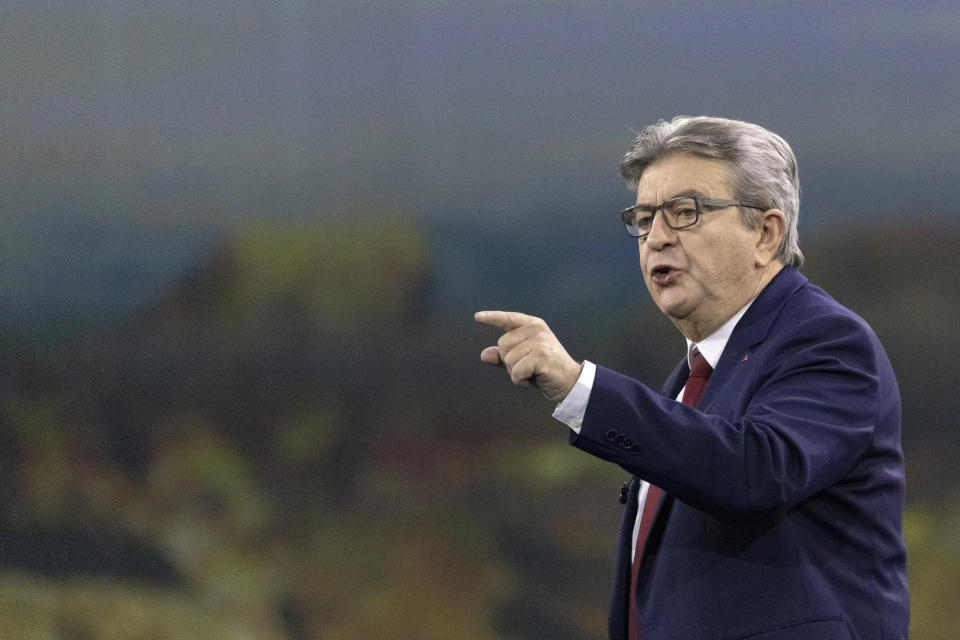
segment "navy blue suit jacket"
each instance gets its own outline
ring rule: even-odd
[[[817,640],[832,639],[883,640],[907,638],[909,612],[901,525],[904,497],[904,474],[900,435],[900,398],[891,366],[874,333],[863,320],[806,280],[796,269],[786,267],[767,285],[737,325],[695,409],[674,401],[689,374],[685,360],[673,371],[660,393],[599,365],[580,434],[571,433],[571,444],[634,473],[620,531],[610,615],[610,638],[626,639],[628,597],[639,599],[644,640]],[[630,539],[636,514],[637,476],[662,487],[666,491],[646,546],[636,590],[629,594]]]

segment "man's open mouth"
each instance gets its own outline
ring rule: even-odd
[[[679,272],[676,268],[668,265],[657,265],[650,270],[651,278],[657,285],[663,286],[671,283]]]

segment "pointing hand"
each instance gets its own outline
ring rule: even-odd
[[[527,387],[532,384],[540,389],[544,396],[555,402],[561,402],[573,387],[580,375],[582,364],[572,359],[542,319],[516,312],[502,311],[480,311],[475,314],[475,320],[479,323],[497,327],[504,330],[496,346],[488,347],[481,352],[481,360],[490,364],[505,367],[515,385]]]

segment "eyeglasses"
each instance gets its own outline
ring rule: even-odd
[[[701,213],[718,210],[732,206],[739,206],[754,209],[764,210],[768,207],[735,201],[694,196],[685,196],[666,200],[660,206],[647,205],[636,205],[621,211],[621,217],[628,234],[633,237],[646,237],[651,231],[655,215],[659,211],[663,211],[663,221],[672,229],[683,229],[695,225],[698,221]]]

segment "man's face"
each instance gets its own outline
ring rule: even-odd
[[[748,229],[740,222],[738,207],[732,206],[719,210],[702,212],[696,225],[678,231],[665,225],[661,211],[657,213],[648,237],[638,239],[640,259],[645,283],[656,305],[692,340],[697,341],[709,335],[754,297],[761,288],[761,273],[756,264],[759,231]],[[720,160],[685,154],[674,154],[657,161],[645,169],[638,184],[637,204],[658,205],[665,200],[682,195],[696,195],[713,198],[734,199],[727,178],[726,162]]]

